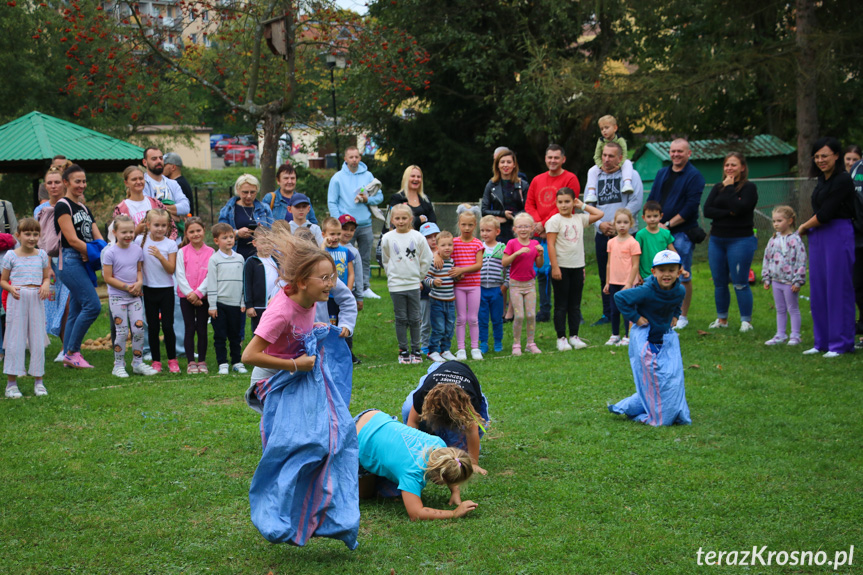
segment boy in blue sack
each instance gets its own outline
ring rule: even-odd
[[[653,426],[680,424],[691,424],[690,412],[685,397],[684,374],[678,335],[672,329],[681,313],[681,305],[685,295],[685,290],[679,279],[683,272],[680,256],[675,252],[664,249],[653,258],[652,273],[641,286],[618,292],[615,296],[615,303],[625,319],[635,324],[630,333],[629,355],[636,386],[636,393],[616,404],[607,406],[610,412],[625,415],[630,418]]]

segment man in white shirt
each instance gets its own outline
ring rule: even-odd
[[[144,195],[157,199],[163,202],[175,220],[182,220],[190,211],[190,204],[188,199],[177,182],[163,175],[164,167],[164,160],[162,152],[157,148],[150,147],[145,150],[143,164],[146,169]]]

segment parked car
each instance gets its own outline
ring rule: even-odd
[[[215,146],[220,140],[226,139],[232,136],[229,134],[210,134],[210,145],[211,151]]]
[[[223,157],[224,165],[227,166],[235,165],[246,166],[254,166],[256,163],[257,148],[253,146],[234,145],[230,145],[226,150]]]
[[[233,137],[225,138],[217,142],[213,148],[217,156],[222,157],[225,153],[227,147],[233,145],[252,146],[256,145],[256,141],[253,141],[250,136],[235,136]]]

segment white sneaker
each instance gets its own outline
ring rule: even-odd
[[[596,203],[598,199],[596,190],[594,188],[590,188],[592,189],[588,190],[584,200],[585,203]]]
[[[112,371],[112,375],[121,378],[128,378],[129,376],[124,366],[115,366]]]
[[[617,345],[621,340],[619,336],[612,335],[609,339],[605,344],[605,345],[610,346]]]
[[[589,346],[587,343],[579,338],[579,336],[573,336],[569,338],[569,343],[573,349],[583,349]]]
[[[433,352],[429,354],[428,353],[428,358],[432,361],[438,363],[442,363],[446,361],[439,352]]]
[[[634,192],[634,189],[631,183],[632,182],[627,182],[627,183],[623,185],[623,187],[621,191],[623,193],[630,193]]]
[[[381,299],[381,296],[378,295],[369,288],[363,291],[363,298],[366,299]]]
[[[708,329],[727,328],[729,327],[727,321],[727,319],[723,324],[722,320],[721,320],[717,318],[716,320],[709,324]]]
[[[158,373],[150,366],[142,362],[143,363],[133,364],[132,369],[133,373],[138,375],[151,376],[155,375]]]
[[[629,338],[627,337],[623,337],[616,345],[618,346],[627,347],[629,344]]]
[[[822,351],[817,348],[813,347],[801,353],[804,355],[813,355],[821,353],[821,352]]]
[[[65,355],[65,353],[62,348],[59,353],[53,361],[55,362],[62,363]]]
[[[467,358],[466,351],[463,349],[459,349],[455,355],[455,359],[459,361],[465,361]]]
[[[752,324],[750,322],[744,321],[741,324],[740,330],[739,330],[741,333],[750,331],[754,329]]]
[[[15,399],[21,398],[22,395],[17,385],[11,387],[7,387],[5,391],[5,397]]]
[[[562,337],[557,339],[557,350],[562,352],[563,351],[569,351],[573,349],[571,345],[567,341],[566,337]]]
[[[237,363],[232,366],[232,370],[237,373],[242,374],[246,374],[249,372],[248,371],[242,363]]]
[[[35,396],[47,396],[48,394],[47,390],[44,385],[44,383],[34,384],[34,392]]]
[[[483,356],[481,352],[478,348],[475,348],[471,349],[471,358],[474,360],[483,360]]]
[[[230,365],[226,363],[219,365],[218,374],[221,375],[228,375],[230,370]]]
[[[678,330],[685,328],[688,324],[688,319],[684,316],[680,316],[676,325],[673,329]]]
[[[825,358],[835,358],[840,356],[842,354],[840,354],[836,352],[828,351],[822,356]]]
[[[452,361],[457,359],[456,356],[451,353],[452,352],[448,350],[446,351],[445,351],[440,354],[442,358],[446,361]]]

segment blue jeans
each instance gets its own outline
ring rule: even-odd
[[[70,298],[69,311],[65,333],[64,348],[66,354],[72,354],[80,351],[81,344],[88,330],[97,318],[101,310],[101,303],[86,269],[87,264],[83,261],[79,252],[72,248],[62,248],[62,269],[59,273],[61,281],[70,290]]]
[[[709,245],[709,263],[714,285],[715,304],[718,318],[727,320],[730,303],[730,292],[728,287],[729,281],[733,284],[736,294],[741,321],[751,321],[753,305],[753,297],[748,280],[749,272],[757,245],[757,239],[754,235],[742,238],[722,238],[711,235]]]
[[[431,312],[431,336],[429,342],[429,353],[449,351],[451,346],[455,323],[455,301],[443,301],[430,298]]]
[[[495,343],[502,343],[503,333],[503,324],[504,302],[502,293],[500,287],[495,287],[491,288],[481,287],[481,293],[480,306],[478,314],[479,334],[479,341],[482,343],[488,343],[488,324],[490,318],[493,326],[493,335]]]
[[[673,232],[674,238],[673,246],[679,255],[684,269],[691,274],[693,257],[694,245],[687,235],[684,231]],[[690,278],[680,278],[681,282],[684,283],[691,281],[691,275]]]

